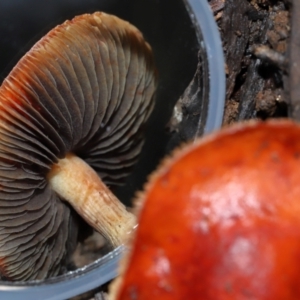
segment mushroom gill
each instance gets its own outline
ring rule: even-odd
[[[64,266],[76,243],[77,231],[75,224],[75,216],[67,203],[60,200],[67,200],[82,215],[80,204],[73,204],[72,199],[68,199],[68,191],[78,196],[85,195],[85,201],[93,201],[88,205],[91,212],[96,215],[96,220],[90,221],[88,212],[83,218],[108,238],[111,243],[115,246],[121,243],[123,234],[135,224],[135,219],[113,195],[105,184],[112,186],[120,183],[126,176],[137,159],[143,143],[143,127],[153,107],[153,96],[156,84],[156,75],[151,48],[137,29],[128,23],[114,16],[98,12],[93,14],[86,14],[65,22],[52,30],[35,45],[19,62],[4,81],[0,89],[0,271],[2,279],[17,280],[42,279],[59,274]],[[69,163],[71,159],[88,168],[88,173],[99,181],[92,193],[99,193],[99,187],[109,194],[109,200],[99,197],[100,207],[97,199],[89,200],[88,194],[92,185],[88,181],[86,175],[80,174],[81,169],[72,169],[67,176],[57,174]],[[101,212],[108,212],[103,206],[113,206],[109,210],[111,214],[105,224],[98,224],[102,219]],[[114,232],[114,225],[118,220],[120,224],[128,224],[121,230]],[[68,183],[70,173],[73,181]],[[86,192],[83,181],[88,188]]]

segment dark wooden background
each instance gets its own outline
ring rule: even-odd
[[[289,66],[289,57],[295,63],[299,56],[299,45],[297,45],[296,29],[291,31],[291,15],[296,14],[300,2],[295,0],[296,6],[292,7],[292,4],[287,1],[255,0],[213,0],[210,5],[223,3],[223,8],[215,13],[222,37],[226,64],[227,86],[224,125],[234,122],[252,118],[266,119],[272,117],[296,117],[295,109],[297,100],[295,86],[299,87],[299,68]],[[295,27],[299,21],[295,18]]]

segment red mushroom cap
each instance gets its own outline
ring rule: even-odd
[[[133,242],[132,251],[125,263],[124,275],[117,291],[118,299],[170,299],[237,300],[256,299],[264,300],[285,299],[300,299],[300,269],[298,265],[300,252],[300,126],[289,121],[273,121],[271,122],[254,122],[229,128],[177,151],[172,159],[167,159],[152,178],[143,197],[139,219],[139,225]]]

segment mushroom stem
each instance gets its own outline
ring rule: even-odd
[[[68,154],[65,158],[59,160],[58,163],[53,165],[48,175],[49,181],[51,185],[58,195],[71,204],[72,207],[83,217],[85,221],[100,233],[115,247],[120,245],[124,242],[124,238],[132,229],[136,224],[136,219],[134,215],[127,211],[125,206],[121,203],[103,182],[94,170],[80,158],[72,154]]]

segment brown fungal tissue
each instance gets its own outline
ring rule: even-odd
[[[122,238],[135,224],[135,219],[110,191],[106,184],[112,186],[120,183],[128,173],[131,167],[137,160],[143,141],[142,129],[153,107],[153,96],[156,83],[154,66],[151,48],[144,40],[142,35],[134,26],[113,16],[98,12],[90,15],[82,15],[55,28],[44,37],[22,58],[3,83],[0,89],[0,271],[2,279],[17,280],[42,279],[59,274],[76,244],[78,230],[71,206],[90,224],[106,237],[114,247],[121,244]]]

